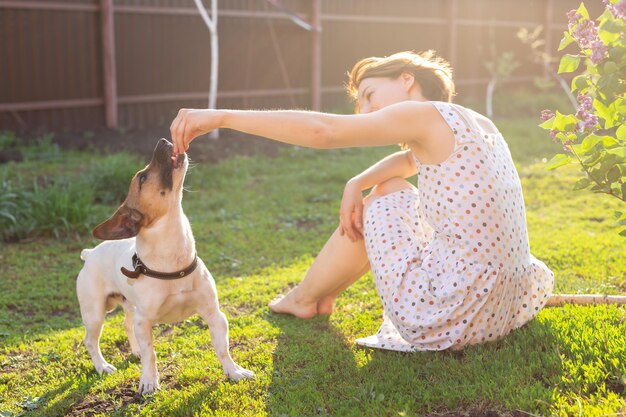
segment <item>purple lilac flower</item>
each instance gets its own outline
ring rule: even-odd
[[[579,94],[577,98],[580,104],[580,105],[576,114],[576,117],[580,120],[577,125],[578,130],[581,132],[588,130],[592,130],[598,123],[598,118],[593,112],[593,101],[592,97],[586,94]]]
[[[597,65],[604,61],[605,57],[608,52],[608,47],[599,38],[591,42],[591,53],[590,58],[593,64]]]
[[[626,0],[622,0],[615,4],[613,4],[608,0],[603,0],[604,4],[605,4],[607,9],[613,14],[615,18],[620,19],[626,19]]]
[[[570,29],[577,24],[580,19],[582,16],[573,9],[574,10],[570,10],[567,14],[568,20],[568,26]]]
[[[566,152],[567,151],[571,152],[571,148],[570,148],[573,143],[573,141],[571,140],[567,140],[563,142],[563,148]]]
[[[608,48],[602,41],[599,36],[595,21],[588,19],[581,20],[582,16],[574,10],[567,13],[568,21],[568,28],[574,39],[576,39],[579,45],[583,49],[591,49],[590,60],[596,65],[604,61]],[[619,4],[624,4],[624,8],[626,11],[626,0],[622,0]],[[606,3],[608,8],[617,6],[613,6],[609,3]]]
[[[550,110],[546,109],[544,110],[542,110],[541,115],[540,117],[541,121],[546,121],[550,119],[556,115]]]
[[[578,40],[579,44],[583,49],[590,48],[593,42],[599,39],[595,22],[589,19],[585,19],[578,24],[571,35]]]
[[[552,129],[549,133],[551,138],[553,142],[557,143],[561,143],[560,142],[557,137],[557,135],[559,132],[559,131]]]

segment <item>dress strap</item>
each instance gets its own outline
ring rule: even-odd
[[[454,132],[457,144],[462,143],[481,143],[486,142],[491,146],[493,141],[491,137],[500,134],[498,130],[492,122],[488,119],[471,110],[459,105],[445,102],[435,102],[433,103],[444,119]]]
[[[474,127],[470,119],[462,112],[460,107],[451,103],[443,102],[433,102],[434,106],[440,113],[455,135],[456,144],[473,142],[472,138],[475,136],[471,134]]]

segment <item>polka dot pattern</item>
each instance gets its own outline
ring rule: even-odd
[[[454,132],[455,148],[450,157],[440,164],[418,164],[418,188],[400,191],[377,198],[368,208],[364,216],[365,241],[372,271],[384,311],[383,323],[376,335],[356,340],[358,344],[376,348],[403,351],[458,349],[468,345],[498,339],[531,320],[544,305],[552,292],[554,275],[545,265],[530,254],[523,197],[520,181],[505,140],[499,132],[486,132],[479,124],[473,111],[451,103],[432,102]]]

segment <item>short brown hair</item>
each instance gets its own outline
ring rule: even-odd
[[[452,68],[446,60],[436,55],[435,51],[430,50],[419,53],[409,51],[401,52],[385,57],[371,57],[363,59],[356,63],[348,74],[348,81],[346,87],[349,96],[356,102],[358,94],[358,87],[363,79],[374,77],[381,77],[396,78],[406,72],[413,74],[415,80],[420,86],[424,97],[429,100],[451,102],[455,92],[455,87],[452,78]]]

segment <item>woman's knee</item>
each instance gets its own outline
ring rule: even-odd
[[[399,177],[395,177],[380,183],[373,187],[370,195],[379,196],[390,194],[400,190],[413,188],[413,185],[404,179]]]
[[[410,183],[404,179],[399,177],[395,177],[380,183],[373,187],[371,192],[364,198],[364,211],[377,199],[383,196],[402,190],[414,188],[414,186]]]

